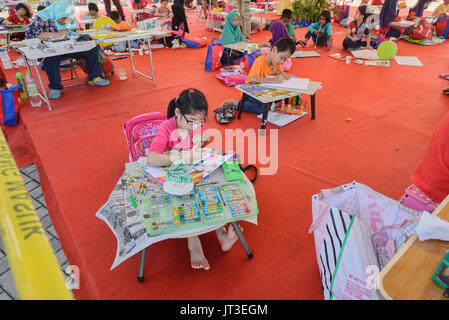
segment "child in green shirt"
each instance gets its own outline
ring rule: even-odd
[[[282,20],[285,25],[289,35],[294,42],[296,46],[298,43],[298,41],[296,39],[296,34],[294,29],[290,22],[292,18],[292,11],[289,9],[284,9],[282,12],[282,14],[280,20]]]
[[[332,29],[330,22],[330,13],[328,10],[324,10],[320,15],[317,22],[308,26],[308,31],[305,36],[305,40],[299,41],[299,43],[302,47],[306,47],[308,39],[309,40],[311,36],[315,45],[326,46],[326,50],[330,50],[333,45]]]

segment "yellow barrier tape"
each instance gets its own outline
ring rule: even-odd
[[[22,178],[3,134],[0,129],[0,232],[5,248],[19,299],[74,299],[67,287],[65,279],[54,254],[50,243],[46,236],[39,218],[36,213]]]

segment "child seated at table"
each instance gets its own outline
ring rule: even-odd
[[[319,46],[326,46],[326,49],[329,50],[333,47],[333,40],[332,33],[330,11],[324,10],[320,15],[317,22],[308,26],[308,31],[305,36],[305,40],[299,41],[299,42],[302,47],[306,47],[308,41],[311,37],[314,43]]]
[[[131,2],[133,10],[145,9],[148,3],[147,0],[132,0]],[[151,13],[147,12],[142,12],[144,13],[137,13],[136,17],[136,21],[141,21],[147,19],[153,18],[155,16]]]
[[[280,83],[291,78],[291,76],[285,73],[281,65],[295,52],[295,46],[293,40],[290,38],[282,38],[275,43],[271,48],[269,52],[255,59],[245,82],[266,83]],[[231,113],[233,118],[232,109],[239,109],[241,101],[230,99],[223,102],[220,108],[217,108],[215,115],[218,122],[222,124],[223,117],[225,117],[224,110],[227,113]],[[263,112],[264,105],[256,99],[246,95],[243,107],[243,111],[259,114]],[[234,108],[230,108],[229,106],[234,106]]]
[[[356,50],[366,47],[368,49],[372,49],[371,42],[370,30],[366,24],[366,18],[370,15],[366,13],[366,6],[360,6],[357,10],[354,16],[354,20],[349,24],[346,32],[346,36],[343,42],[343,48],[349,51]],[[367,41],[361,41],[365,37]]]
[[[178,5],[173,5],[172,8],[173,15],[172,22],[172,36],[166,37],[159,39],[159,43],[166,44],[170,47],[176,46],[177,47],[181,46],[180,40],[184,39],[184,33],[189,33],[189,29],[185,13],[184,8]]]
[[[168,106],[167,113],[167,119],[161,123],[154,139],[150,146],[147,161],[150,166],[169,166],[177,160],[183,159],[187,163],[201,159],[201,152],[195,151],[193,137],[202,134],[208,111],[208,103],[203,93],[196,89],[187,89],[181,92],[179,96],[171,100]],[[188,248],[190,252],[191,262],[192,268],[209,270],[210,266],[204,255],[200,240],[197,236],[188,238]],[[219,240],[223,251],[228,251],[238,238],[231,225],[227,232],[221,228],[215,231]],[[182,156],[164,154],[164,152],[173,150],[186,151]]]
[[[102,17],[103,16],[99,14],[99,9],[96,3],[89,3],[88,6],[88,12],[85,13],[82,17],[83,20],[96,19],[97,19],[100,17]]]
[[[170,20],[174,17],[171,11],[168,7],[168,0],[161,0],[160,5],[160,6],[156,11],[155,16],[156,16],[160,26],[163,27],[167,25],[172,21]]]
[[[31,14],[29,9],[25,4],[21,3],[18,3],[15,8],[16,12],[15,13],[8,16],[3,22],[4,25],[19,25],[24,26],[30,24],[30,20]],[[20,32],[18,33],[14,33],[10,35],[10,38],[13,39],[23,40],[25,38],[25,34],[24,32]]]
[[[112,27],[114,30],[123,31],[130,30],[132,27],[124,21],[123,21],[118,12],[119,11],[112,11],[110,15],[110,17],[116,24],[116,26]]]

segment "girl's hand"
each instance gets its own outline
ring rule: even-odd
[[[318,36],[319,35],[319,31],[317,29],[316,31],[315,29],[314,34]]]
[[[12,21],[11,23],[10,21],[5,19],[3,22],[4,25],[12,25]]]
[[[289,74],[285,73],[284,72],[281,76],[286,80],[289,80],[291,77]]]
[[[186,164],[187,164],[201,160],[202,152],[199,150],[194,149],[189,152],[185,152],[187,153],[183,154],[183,158]]]

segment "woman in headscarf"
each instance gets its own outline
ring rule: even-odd
[[[269,30],[272,34],[272,39],[269,41],[271,45],[273,45],[279,40],[283,38],[290,38],[290,36],[288,32],[284,23],[280,20],[277,20],[270,24]]]
[[[34,19],[26,31],[26,38],[33,38],[48,39],[66,36],[75,30],[75,9],[73,5],[66,0],[61,0],[51,5],[43,10],[37,12]],[[45,58],[43,64],[45,70],[48,78],[50,91],[49,96],[50,99],[56,99],[60,98],[62,91],[61,78],[59,73],[60,61],[68,58],[85,59],[89,75],[89,79],[88,84],[96,86],[107,86],[109,81],[101,78],[102,73],[98,57],[98,46],[90,50],[69,54]]]
[[[225,44],[232,44],[244,41],[244,38],[240,28],[240,18],[237,12],[233,10],[228,13],[226,19],[224,27],[220,37],[220,40]],[[224,66],[229,65],[234,63],[234,61],[242,57],[243,57],[243,53],[238,51],[227,48],[225,48],[223,52],[222,57],[220,61]]]
[[[224,44],[231,44],[244,41],[244,39],[240,28],[239,21],[240,23],[240,18],[237,12],[233,10],[228,13],[226,19],[224,27],[221,35],[220,38]]]
[[[385,0],[380,13],[380,28],[385,30],[380,30],[381,34],[382,33],[386,32],[385,36],[393,40],[400,38],[401,33],[399,30],[388,26],[389,24],[397,18],[398,14],[396,7],[398,0]]]
[[[186,33],[189,33],[189,30],[187,21],[184,9],[182,6],[177,5],[173,5],[172,8],[173,15],[172,22],[172,29],[176,31],[177,31],[183,28]],[[184,26],[183,27],[180,25],[184,24]]]
[[[425,9],[427,9],[427,8],[433,0],[419,0],[414,7],[410,10],[409,17],[411,18],[412,16],[417,17],[422,17],[423,14]]]

